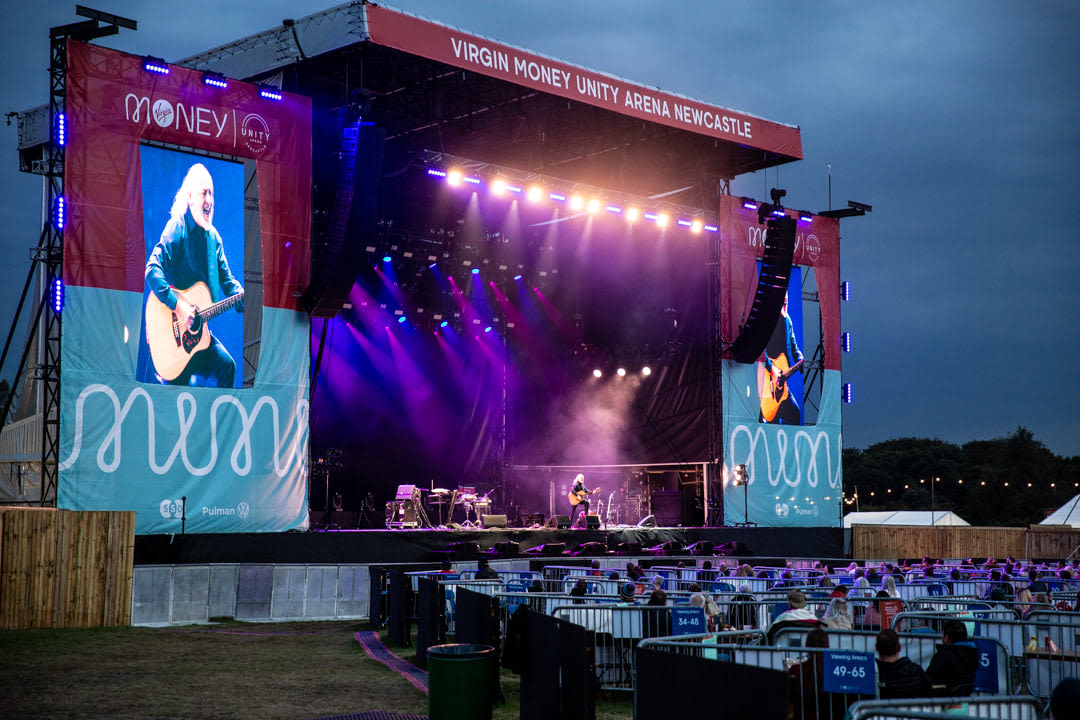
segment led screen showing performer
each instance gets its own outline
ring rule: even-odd
[[[758,364],[758,386],[760,390],[760,422],[789,425],[801,425],[803,421],[803,365],[805,360],[801,347],[802,326],[801,273],[800,268],[793,268],[780,316]]]
[[[231,388],[242,386],[244,289],[242,284],[244,252],[243,204],[243,164],[143,145],[141,149],[144,230],[147,248],[144,326],[137,375],[141,382]]]

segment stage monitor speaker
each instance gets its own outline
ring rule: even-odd
[[[637,527],[648,528],[656,528],[656,520],[654,515],[647,515],[640,520],[637,524]]]
[[[544,526],[549,529],[566,529],[570,528],[570,519],[568,515],[552,515]]]
[[[311,280],[299,300],[312,317],[332,318],[341,309],[366,259],[366,247],[373,244],[376,227],[378,204],[382,181],[385,129],[358,122],[343,125],[339,142],[336,191],[332,199],[327,192],[316,198],[313,210],[316,215],[329,211],[329,220],[324,231],[313,238]],[[334,170],[323,169],[322,184],[331,185]]]
[[[614,552],[618,555],[638,555],[642,554],[642,545],[638,542],[622,542],[617,545]]]
[[[768,222],[756,293],[747,317],[731,349],[731,357],[739,363],[752,363],[758,360],[766,346],[778,322],[790,279],[796,236],[796,222],[793,218],[773,216]]]
[[[685,548],[686,552],[692,555],[705,555],[710,556],[713,552],[713,542],[703,540],[693,543]]]
[[[605,543],[599,542],[588,542],[577,545],[571,552],[570,555],[607,555],[607,548]]]
[[[510,541],[495,542],[490,551],[492,554],[504,557],[509,556],[515,556],[519,554],[520,550],[520,546],[518,542]]]
[[[507,516],[504,514],[488,514],[481,517],[482,525],[483,529],[498,528],[507,528]]]
[[[565,548],[565,543],[546,543],[528,549],[524,551],[527,554],[541,555],[548,556],[561,554]]]

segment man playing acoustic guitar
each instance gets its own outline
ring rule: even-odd
[[[780,317],[765,350],[765,356],[762,362],[763,369],[761,386],[761,412],[760,421],[770,423],[798,425],[802,422],[801,409],[787,386],[787,378],[801,368],[804,358],[795,335],[792,321],[788,313],[788,297],[786,293]]]
[[[156,373],[162,382],[179,385],[210,384],[220,387],[235,387],[235,362],[222,343],[210,334],[205,322],[218,313],[235,305],[241,313],[243,306],[243,288],[230,271],[220,234],[213,225],[214,205],[214,186],[210,173],[202,163],[196,163],[190,167],[174,199],[169,219],[146,264],[145,279],[151,294],[147,308],[147,338]]]
[[[579,509],[582,511],[583,515],[587,516],[590,505],[587,496],[599,492],[599,487],[590,491],[585,487],[585,479],[583,474],[579,473],[574,479],[572,488],[568,494],[568,499],[572,505],[570,516],[570,526],[574,527],[574,521]]]

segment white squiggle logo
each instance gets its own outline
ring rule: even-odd
[[[745,464],[749,467],[751,485],[757,474],[758,465],[754,461],[758,456],[759,450],[764,453],[766,464],[765,478],[773,488],[782,482],[793,489],[803,482],[803,468],[807,469],[805,479],[808,487],[817,488],[819,481],[819,469],[818,454],[824,444],[827,478],[829,488],[838,489],[841,484],[841,463],[838,455],[834,466],[830,435],[824,430],[817,430],[816,435],[810,430],[801,428],[792,433],[793,439],[789,439],[789,432],[781,427],[776,434],[775,454],[769,444],[769,437],[762,426],[740,424],[732,429],[729,439],[729,446],[732,450],[731,465]],[[745,456],[734,457],[735,440],[744,434],[748,445]],[[789,446],[794,454],[795,478],[787,477]],[[778,468],[773,469],[774,455]],[[837,436],[838,448],[840,440]]]
[[[211,455],[209,461],[201,467],[195,466],[188,456],[187,439],[198,415],[196,398],[188,391],[177,394],[176,405],[179,422],[179,436],[165,461],[159,464],[156,460],[155,407],[152,397],[142,388],[132,389],[122,406],[116,393],[108,385],[90,384],[80,392],[75,405],[75,424],[71,454],[58,465],[61,471],[72,467],[82,452],[84,409],[87,399],[94,394],[103,394],[113,403],[114,419],[97,452],[97,466],[103,472],[110,473],[116,471],[122,459],[122,436],[123,424],[136,399],[141,398],[147,402],[147,438],[150,469],[159,476],[170,471],[179,455],[187,472],[194,476],[206,476],[217,466],[218,444],[217,431],[219,410],[225,404],[233,405],[241,419],[241,431],[230,456],[231,469],[239,476],[246,476],[252,468],[251,431],[262,409],[268,406],[272,416],[274,445],[273,466],[277,477],[285,477],[293,466],[300,462],[299,456],[307,430],[308,400],[300,399],[297,404],[296,419],[298,429],[290,447],[282,447],[279,411],[275,400],[267,396],[260,396],[249,414],[240,400],[230,395],[219,395],[212,404],[209,413]]]

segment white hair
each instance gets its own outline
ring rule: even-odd
[[[191,191],[196,182],[205,179],[212,181],[209,171],[202,163],[195,163],[188,170],[174,198],[170,212],[170,216],[174,219],[179,220],[183,218],[188,208],[189,204]]]

